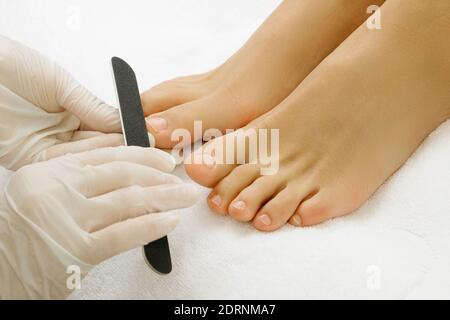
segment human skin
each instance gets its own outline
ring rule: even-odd
[[[364,23],[329,56],[279,105],[245,126],[242,130],[279,129],[280,139],[279,171],[273,175],[261,176],[261,164],[216,164],[194,163],[186,165],[187,173],[198,183],[213,188],[208,200],[209,206],[216,212],[229,215],[239,221],[251,222],[260,231],[274,231],[288,222],[297,226],[311,226],[332,218],[351,213],[362,205],[378,187],[402,165],[429,134],[450,116],[450,26],[450,2],[445,0],[428,1],[412,0],[386,1],[382,8],[382,30],[369,30]],[[204,153],[214,144],[224,144],[224,136],[210,142],[197,152]]]
[[[172,138],[173,130],[183,128],[189,130],[192,138],[194,120],[201,120],[203,129],[216,128],[225,133],[226,129],[236,129],[242,127],[277,105],[291,93],[308,74],[368,17],[367,6],[375,4],[382,4],[385,0],[360,0],[356,1],[342,0],[285,0],[253,35],[242,48],[218,68],[203,74],[179,78],[161,83],[142,94],[144,112],[147,117],[148,129],[156,139],[156,146],[162,148],[171,148],[178,144],[178,140]]]

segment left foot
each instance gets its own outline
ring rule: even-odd
[[[179,78],[165,82],[143,93],[142,98],[144,113],[147,117],[148,130],[155,138],[156,146],[160,148],[172,148],[180,143],[191,141],[180,141],[171,135],[179,128],[189,131],[192,138],[197,139],[194,135],[194,120],[202,120],[202,130],[217,129],[224,133],[229,129],[240,128],[277,105],[292,92],[309,73],[362,23],[367,16],[367,5],[384,3],[384,0],[360,0],[356,1],[340,0],[285,0],[256,32],[242,48],[222,65],[215,69],[204,74]]]
[[[388,2],[381,8],[383,23],[381,30],[368,30],[364,24],[351,36],[304,81],[290,96],[274,109],[246,126],[243,130],[277,128],[280,134],[279,169],[278,174],[262,177],[259,164],[225,165],[186,164],[186,170],[193,179],[203,185],[215,187],[208,198],[208,205],[218,213],[228,214],[239,221],[251,221],[256,228],[263,231],[273,231],[288,222],[297,226],[307,226],[317,224],[334,217],[345,215],[360,207],[373,192],[403,164],[430,132],[450,116],[450,44],[446,36],[450,33],[450,4],[446,0],[430,2],[404,0]],[[206,152],[206,146],[225,144],[226,136],[211,141],[199,152]]]

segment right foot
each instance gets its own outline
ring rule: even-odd
[[[358,1],[336,0],[310,0],[306,1],[286,0],[279,7],[242,48],[225,63],[213,71],[199,75],[184,77],[162,83],[142,94],[144,112],[147,117],[147,128],[155,137],[157,148],[172,148],[179,142],[170,138],[174,129],[183,128],[188,129],[193,137],[193,125],[195,120],[202,120],[202,130],[213,128],[223,131],[227,129],[236,129],[244,126],[254,119],[270,110],[288,96],[310,72],[367,18],[366,9],[370,4],[381,4],[385,0],[366,0]]]

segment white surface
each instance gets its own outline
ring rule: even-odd
[[[364,207],[354,214],[313,228],[297,229],[288,226],[272,234],[260,233],[246,225],[212,214],[203,201],[194,208],[185,212],[185,218],[175,232],[170,235],[174,269],[169,276],[159,276],[148,269],[142,259],[140,250],[133,250],[100,265],[83,281],[83,290],[73,293],[72,298],[145,298],[427,298],[450,298],[450,143],[450,121],[432,135],[400,171],[386,183]],[[53,57],[70,70],[80,81],[106,101],[115,104],[114,93],[109,64],[110,56],[117,55],[126,59],[136,70],[142,90],[163,80],[181,75],[206,71],[224,60],[241,45],[278,3],[274,0],[220,1],[201,0],[101,1],[18,1],[0,0],[0,33],[21,41]]]
[[[7,183],[9,178],[13,172],[6,169],[0,166],[0,190],[3,190],[5,187],[6,183]]]

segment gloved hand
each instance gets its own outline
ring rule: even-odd
[[[198,199],[197,189],[192,185],[184,183],[177,177],[167,173],[174,169],[175,163],[171,156],[157,149],[134,147],[116,147],[66,155],[58,158],[25,166],[12,175],[0,200],[0,298],[63,298],[71,292],[66,286],[70,270],[80,269],[82,277],[93,265],[127,250],[146,244],[165,235],[173,229],[177,222],[177,215],[166,211],[193,205]]]
[[[81,85],[65,70],[39,53],[19,43],[0,35],[0,165],[9,169],[15,170],[26,164],[48,159],[72,152],[86,151],[101,147],[122,145],[123,141],[122,135],[117,133],[121,132],[121,127],[118,109],[105,104]]]

